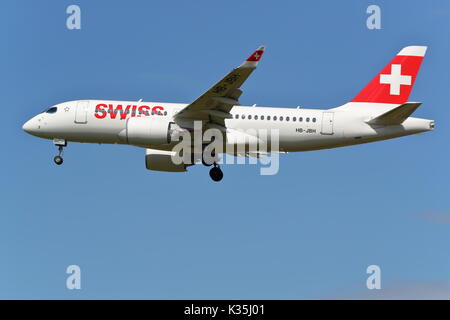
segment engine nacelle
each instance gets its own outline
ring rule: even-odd
[[[161,171],[172,172],[182,172],[186,171],[186,165],[182,163],[180,164],[175,164],[172,160],[172,155],[176,155],[174,151],[167,151],[152,149],[147,149],[145,158],[146,164],[146,168],[149,170]]]
[[[153,116],[151,117],[134,117],[128,119],[126,129],[119,133],[119,138],[123,141],[129,144],[139,146],[156,146],[170,143],[170,121],[167,117]]]

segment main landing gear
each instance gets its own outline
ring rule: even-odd
[[[206,146],[204,146],[203,149],[202,158],[201,160],[203,165],[209,167],[213,165],[214,166],[210,169],[209,174],[212,180],[216,182],[220,182],[223,178],[223,173],[216,161],[219,161],[219,159],[215,154],[214,149],[211,153],[212,158],[211,156],[205,159],[204,154],[205,156],[205,150]]]
[[[63,139],[54,139],[53,142],[58,148],[58,155],[53,158],[55,159],[53,159],[56,165],[61,165],[63,162],[62,153],[63,155],[63,149],[66,145],[67,147],[67,142]]]
[[[209,175],[213,181],[217,182],[221,181],[223,177],[223,173],[218,164],[214,163],[214,167],[210,169]]]

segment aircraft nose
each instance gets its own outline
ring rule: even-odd
[[[29,120],[23,124],[22,129],[26,132],[30,134],[34,134],[32,133],[35,132],[36,128],[36,124],[35,126],[33,119],[31,119]]]

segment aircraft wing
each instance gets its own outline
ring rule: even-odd
[[[259,61],[265,50],[265,46],[260,46],[240,66],[234,69],[202,95],[193,102],[178,112],[175,116],[175,120],[199,120],[214,123],[220,126],[224,126],[224,120],[231,117],[229,112],[233,106],[239,104],[238,100],[243,91],[240,88],[245,81],[256,68]]]

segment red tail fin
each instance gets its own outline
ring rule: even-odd
[[[402,49],[392,61],[387,65],[381,71],[351,102],[364,102],[381,103],[402,104],[407,102],[422,61],[426,51],[427,47],[423,46],[410,46]]]

